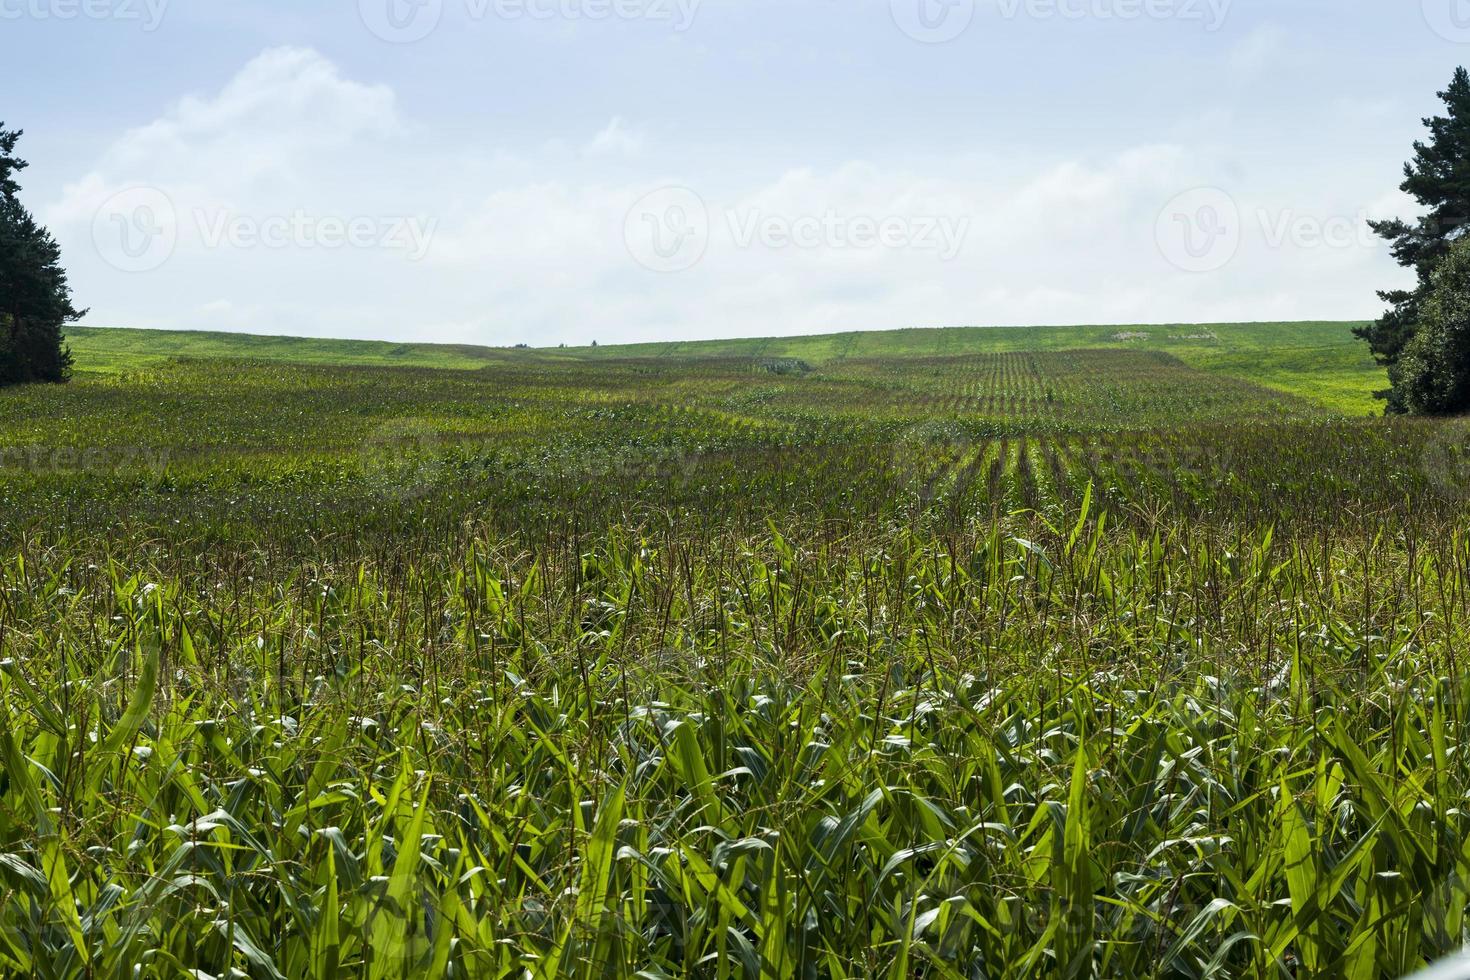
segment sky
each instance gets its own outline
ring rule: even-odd
[[[335,0],[0,0],[0,121],[23,130],[23,200],[56,234],[86,324],[474,344],[552,346],[959,325],[1163,323],[1373,318],[1381,308],[1374,292],[1408,281],[1365,222],[1415,211],[1398,189],[1402,166],[1457,64],[1470,63],[1470,0]]]

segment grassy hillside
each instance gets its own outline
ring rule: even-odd
[[[1351,332],[1356,323],[1330,322],[1292,322],[1188,325],[1109,325],[1019,328],[959,328],[889,331],[788,338],[649,344],[575,351],[579,356],[682,356],[714,354],[800,358],[815,364],[860,357],[946,356],[960,354],[1112,348],[1162,350],[1192,366],[1297,394],[1342,414],[1358,415],[1381,410],[1371,393],[1386,386],[1385,374]]]
[[[114,372],[135,369],[176,357],[250,359],[276,362],[473,369],[491,365],[588,359],[737,357],[798,359],[820,369],[848,359],[961,356],[967,354],[1103,349],[1155,350],[1172,354],[1189,366],[1298,395],[1337,414],[1362,415],[1380,410],[1371,393],[1385,386],[1384,374],[1352,334],[1352,322],[1298,322],[1237,324],[918,329],[796,337],[684,342],[528,351],[468,346],[289,338],[237,334],[74,328],[69,336],[81,370]]]
[[[453,369],[472,369],[505,359],[510,352],[491,348],[454,345],[411,344],[371,341],[304,338],[196,331],[168,331],[109,328],[75,327],[68,329],[68,339],[81,371],[113,372],[138,369],[174,358],[209,359],[246,359],[287,363],[422,367]]]

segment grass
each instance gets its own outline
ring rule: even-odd
[[[177,358],[255,360],[272,362],[393,366],[474,369],[488,362],[505,361],[507,351],[469,346],[414,344],[348,340],[328,340],[197,331],[171,331],[70,327],[66,334],[82,371],[117,372],[158,365]]]
[[[1122,348],[1166,352],[1195,367],[1302,396],[1329,410],[1348,415],[1376,414],[1382,407],[1371,394],[1387,385],[1384,373],[1352,333],[1353,322],[1280,323],[1016,328],[955,328],[840,334],[806,337],[632,345],[525,352],[504,349],[353,341],[311,340],[232,334],[72,328],[70,340],[84,370],[119,371],[160,363],[176,357],[250,359],[302,363],[474,369],[489,364],[516,364],[531,360],[709,357],[788,358],[827,368],[849,359],[963,356],[973,354]]]
[[[1235,370],[1257,344],[1259,373],[1294,379],[1327,354],[1326,327],[1217,330],[1214,342],[1009,332],[874,337],[824,357],[816,347],[495,352],[461,365],[348,364],[348,348],[274,341],[192,340],[183,360],[125,350],[111,333],[78,335],[76,349],[114,344],[110,370],[85,372],[71,386],[0,391],[0,974],[47,977],[967,977],[1399,977],[1464,945],[1470,888],[1467,755],[1470,623],[1470,429],[1464,423],[1345,418],[1346,381],[1268,383]],[[1040,338],[1032,350],[976,349],[1013,338]]]

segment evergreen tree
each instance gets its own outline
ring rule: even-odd
[[[14,178],[15,172],[25,168],[27,164],[15,157],[15,148],[22,133],[21,131],[5,131],[3,122],[0,122],[0,197],[11,198],[18,193],[19,187]]]
[[[1448,88],[1439,94],[1448,114],[1424,119],[1430,140],[1414,142],[1414,158],[1405,164],[1402,190],[1419,202],[1426,212],[1413,224],[1399,219],[1372,222],[1373,231],[1391,243],[1393,255],[1401,265],[1416,270],[1418,281],[1417,289],[1384,291],[1378,294],[1390,307],[1377,322],[1354,331],[1367,342],[1380,363],[1391,367],[1397,364],[1420,327],[1424,302],[1432,287],[1433,276],[1454,242],[1470,223],[1470,71],[1458,67]],[[1390,413],[1408,410],[1396,387],[1379,395],[1388,399]]]
[[[1420,321],[1416,333],[1405,347],[1399,360],[1390,370],[1396,396],[1403,410],[1412,414],[1445,415],[1470,411],[1470,237],[1455,242],[1433,276],[1430,289],[1422,301]]]
[[[0,122],[0,385],[35,381],[64,382],[69,378],[72,360],[61,330],[65,324],[79,319],[83,312],[73,308],[66,272],[61,265],[60,247],[19,201],[16,174],[27,165],[14,155],[21,131],[7,131]]]

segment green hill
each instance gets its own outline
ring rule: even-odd
[[[790,337],[653,343],[589,348],[525,349],[348,340],[311,339],[192,331],[183,332],[76,327],[69,334],[80,371],[123,372],[176,358],[261,360],[274,362],[471,369],[512,363],[659,357],[739,356],[799,359],[817,368],[848,359],[952,356],[975,353],[1096,349],[1164,350],[1190,366],[1299,395],[1335,412],[1356,416],[1380,410],[1371,393],[1387,384],[1383,372],[1352,333],[1353,323],[1333,322],[1263,323],[913,329]]]

